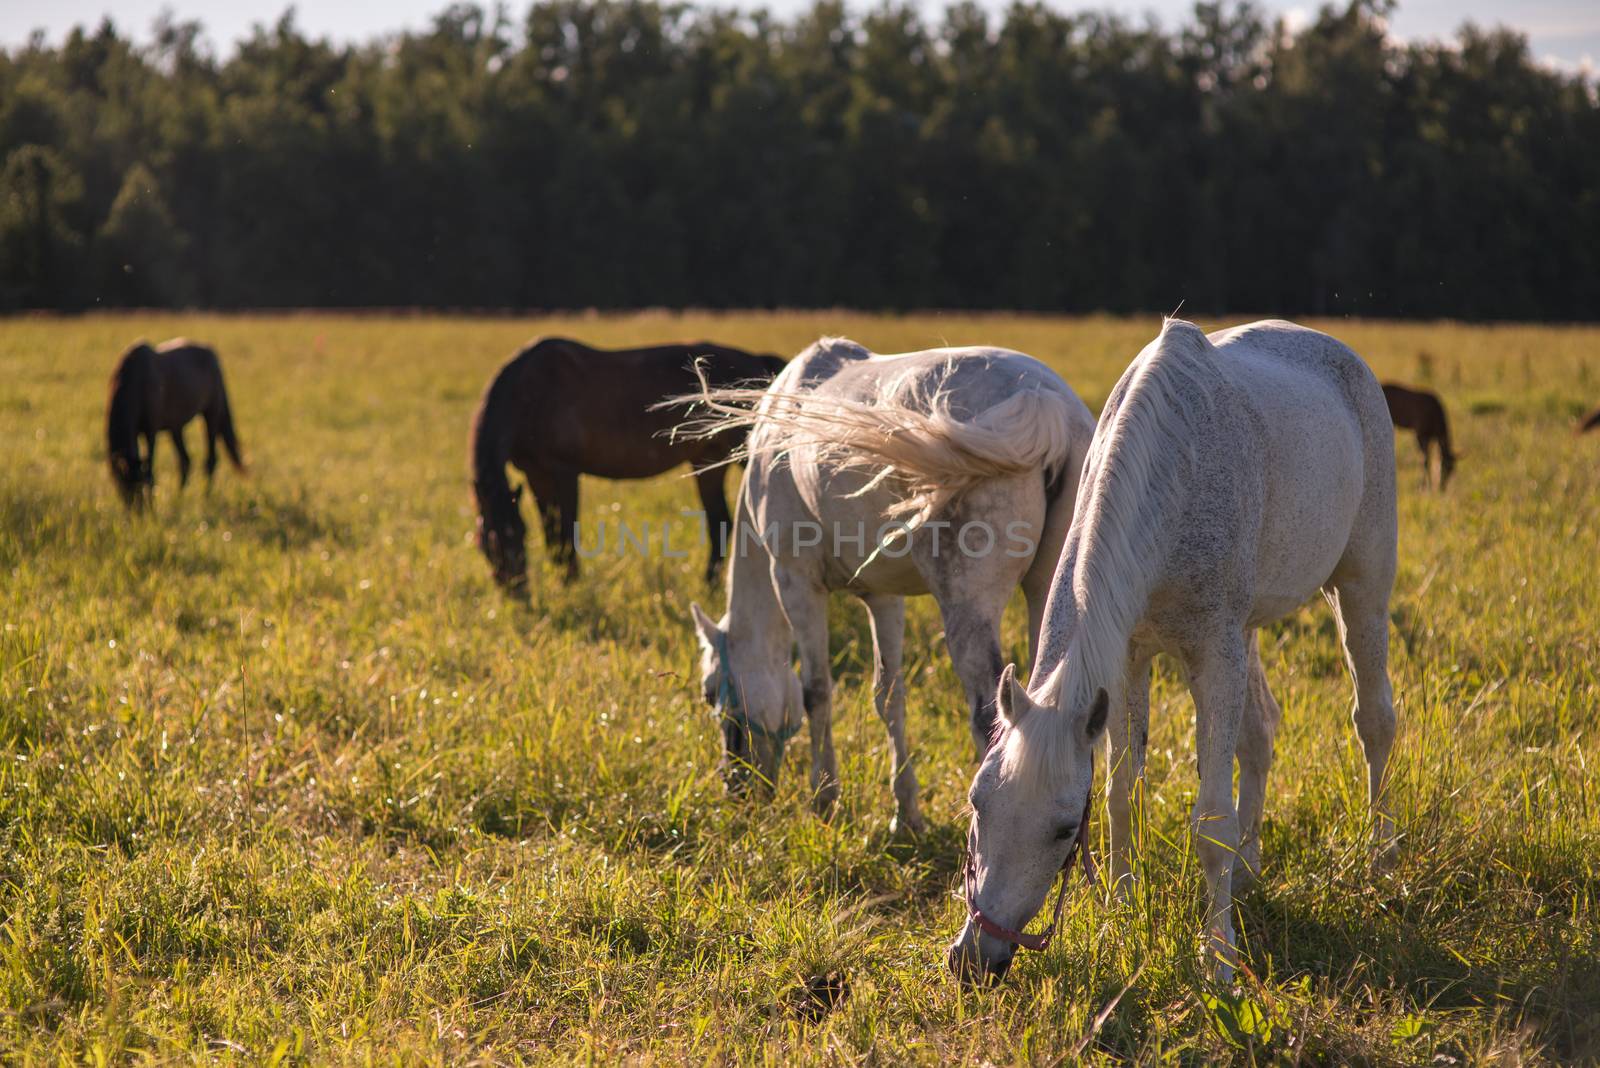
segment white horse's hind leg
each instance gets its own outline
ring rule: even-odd
[[[893,753],[893,789],[896,800],[895,825],[919,834],[926,828],[919,807],[919,786],[911,760],[905,732],[905,685],[902,669],[905,609],[903,597],[886,595],[869,595],[862,598],[870,614],[875,655],[874,672],[874,699],[876,708],[887,729]]]
[[[1334,609],[1356,693],[1353,719],[1365,753],[1369,780],[1369,803],[1374,821],[1375,843],[1381,859],[1391,859],[1397,849],[1392,816],[1385,796],[1387,766],[1396,732],[1396,719],[1387,667],[1389,618],[1387,609],[1388,591],[1386,585],[1381,596],[1371,596],[1361,583],[1337,580],[1327,596]]]
[[[801,678],[804,706],[808,722],[812,757],[810,779],[813,795],[813,807],[820,814],[828,813],[840,793],[839,777],[831,730],[831,660],[829,655],[828,606],[827,592],[780,567],[774,571],[782,608],[790,623],[801,659]]]
[[[1108,720],[1110,787],[1108,798],[1111,850],[1111,873],[1114,893],[1125,897],[1133,887],[1134,811],[1135,795],[1142,781],[1148,738],[1150,657],[1130,657],[1122,709],[1113,711]]]
[[[1209,896],[1206,929],[1208,954],[1214,959],[1216,979],[1231,983],[1238,956],[1232,914],[1232,874],[1239,847],[1239,819],[1234,799],[1233,768],[1248,684],[1247,659],[1242,633],[1234,632],[1188,662],[1190,685],[1196,704],[1197,753],[1200,786],[1193,814],[1197,852],[1205,875]]]
[[[1270,691],[1260,658],[1258,638],[1253,634],[1246,639],[1249,660],[1246,704],[1239,734],[1237,754],[1239,769],[1239,814],[1241,829],[1240,855],[1234,869],[1233,886],[1236,894],[1247,886],[1259,875],[1261,863],[1261,845],[1260,836],[1266,781],[1274,757],[1274,740],[1281,716],[1280,707]]]

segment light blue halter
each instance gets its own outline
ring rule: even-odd
[[[799,723],[791,726],[786,723],[777,730],[773,730],[749,718],[732,680],[731,662],[726,633],[718,631],[717,640],[717,651],[719,659],[720,679],[718,703],[723,719],[734,724],[750,735],[766,738],[776,742],[780,753],[787,742],[800,731]]]

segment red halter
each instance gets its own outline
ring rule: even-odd
[[[1075,858],[1080,858],[1086,881],[1092,884],[1096,876],[1088,845],[1088,828],[1093,789],[1091,765],[1091,781],[1083,812],[1073,844],[1062,864],[1060,886],[1050,922],[1042,932],[1036,935],[1030,935],[1004,927],[990,919],[974,904],[976,867],[972,847],[972,833],[970,829],[967,853],[963,874],[965,897],[970,919],[984,932],[996,938],[1027,949],[1042,951],[1048,948],[1055,933],[1064,904],[1068,881],[1068,873]]]

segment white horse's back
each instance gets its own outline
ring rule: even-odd
[[[1358,523],[1393,526],[1393,439],[1379,382],[1367,366],[1348,346],[1323,333],[1282,321],[1267,321],[1209,334],[1219,368],[1255,415],[1253,428],[1264,473],[1261,524],[1256,550],[1253,622],[1274,621],[1304,602],[1336,572]]]
[[[807,508],[819,519],[843,508],[852,522],[867,510],[899,516],[913,526],[939,518],[980,489],[994,495],[997,482],[1021,479],[1032,492],[1013,493],[1047,505],[1045,484],[1076,477],[1094,422],[1087,408],[1055,372],[1031,357],[1010,350],[988,347],[949,348],[894,355],[869,354],[854,343],[824,340],[797,358],[772,386],[751,442],[752,455],[783,453]],[[1019,518],[1028,518],[1019,500]],[[861,498],[855,506],[840,503]]]

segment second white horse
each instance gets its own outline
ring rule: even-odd
[[[732,788],[742,789],[751,770],[775,783],[785,743],[808,720],[815,805],[826,811],[840,789],[832,736],[828,601],[831,590],[854,593],[870,612],[875,650],[874,701],[892,742],[896,825],[921,830],[918,787],[905,736],[905,692],[901,670],[905,596],[932,593],[940,606],[949,653],[966,692],[973,741],[980,757],[993,737],[995,688],[1001,673],[1000,621],[1006,603],[1020,583],[1028,603],[1031,641],[1036,642],[1053,569],[1074,510],[1077,482],[1095,424],[1087,408],[1058,375],[1027,355],[995,348],[942,349],[885,357],[844,339],[823,339],[793,360],[765,393],[720,391],[697,398],[718,413],[713,424],[751,423],[748,464],[739,496],[724,615],[715,621],[694,604],[704,694],[721,718],[725,774]],[[791,668],[794,644],[800,650],[800,677]]]
[[[1382,796],[1395,725],[1387,667],[1389,600],[1397,563],[1393,429],[1379,384],[1357,354],[1327,335],[1283,322],[1258,322],[1207,336],[1192,324],[1171,319],[1124,373],[1101,415],[1083,477],[1082,497],[1053,584],[1030,693],[1008,671],[997,695],[1004,732],[975,775],[967,878],[968,920],[949,952],[948,963],[963,978],[1002,976],[1022,939],[1021,929],[1038,911],[1087,820],[1094,745],[1110,731],[1110,816],[1114,874],[1120,883],[1130,877],[1131,797],[1143,767],[1151,657],[1161,650],[1180,660],[1195,701],[1199,790],[1193,813],[1196,848],[1208,884],[1208,947],[1220,978],[1231,978],[1236,956],[1232,911],[1234,877],[1258,866],[1261,811],[1279,712],[1261,672],[1254,630],[1296,610],[1321,589],[1334,608],[1356,690],[1354,721],[1367,759],[1369,796],[1381,849],[1392,847],[1392,823]],[[1234,759],[1239,763],[1239,799],[1234,801]]]

